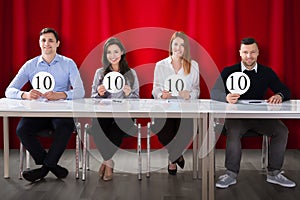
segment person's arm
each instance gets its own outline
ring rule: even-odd
[[[136,70],[131,69],[131,72],[133,76],[134,82],[133,86],[132,86],[130,94],[124,98],[139,98],[139,83],[137,75],[135,71]]]
[[[164,87],[164,74],[161,69],[160,71],[160,69],[165,66],[162,66],[158,63],[157,63],[154,70],[154,76],[153,87],[152,94],[154,99],[161,99],[162,94]]]
[[[282,101],[290,100],[291,96],[289,88],[282,83],[279,78],[276,74],[271,68],[270,70],[271,79],[270,86],[271,89],[274,93],[274,97],[276,94],[279,98],[279,95],[282,99]],[[277,99],[276,96],[275,98]]]
[[[100,96],[97,89],[98,89],[99,84],[100,80],[100,74],[99,76],[100,70],[101,69],[97,69],[94,75],[93,84],[92,83],[91,97],[94,98],[99,98]]]
[[[82,80],[78,69],[74,61],[72,59],[69,63],[69,64],[70,71],[69,78],[71,85],[72,88],[70,90],[66,91],[65,90],[66,97],[67,95],[66,99],[74,99],[83,98],[85,94],[85,92]]]
[[[107,98],[110,94],[110,93],[106,91],[104,94],[105,95],[100,96],[99,91],[98,93],[98,89],[99,87],[101,83],[102,85],[103,78],[104,78],[102,74],[103,74],[103,68],[100,68],[96,70],[93,81],[91,95],[92,98]]]
[[[199,67],[197,62],[193,61],[192,60],[191,73],[194,73],[192,77],[194,78],[194,79],[191,86],[190,95],[190,99],[198,99],[200,94],[200,90],[199,75]]]
[[[210,93],[211,99],[218,101],[226,102],[227,101],[226,98],[227,94],[226,93],[224,82],[221,74],[220,74],[215,83]]]
[[[21,90],[25,84],[29,81],[29,77],[27,71],[27,67],[29,67],[29,63],[27,61],[21,68],[17,74],[6,89],[5,94],[5,95],[7,98],[18,99],[22,99],[22,95],[26,92]],[[24,99],[25,97],[25,96],[23,97]]]

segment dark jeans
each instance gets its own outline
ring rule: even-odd
[[[252,130],[263,135],[271,136],[271,141],[269,151],[269,160],[268,171],[270,172],[280,170],[283,164],[284,159],[284,155],[286,148],[288,136],[288,130],[282,121],[278,120],[268,119],[227,119],[225,122],[225,127],[227,132],[226,153],[225,166],[228,170],[237,174],[239,173],[241,157],[242,152],[241,143],[241,138],[248,130]]]
[[[95,144],[96,144],[97,148],[102,156],[104,160],[108,160],[112,158],[115,153],[119,148],[125,135],[136,135],[137,133],[137,129],[134,125],[134,123],[133,119],[129,118],[100,118],[96,119],[93,119],[92,132]]]
[[[17,134],[20,140],[24,146],[30,153],[34,160],[37,165],[45,165],[49,167],[55,167],[57,164],[66,147],[70,137],[74,129],[74,122],[72,118],[46,118],[40,117],[42,118],[21,118],[21,119],[17,127]],[[44,149],[40,142],[38,138],[38,133],[46,129],[53,129],[53,141],[48,151],[48,152]]]
[[[166,147],[168,151],[169,155],[169,160],[173,162],[177,159],[182,155],[184,150],[188,147],[192,140],[193,134],[193,121],[192,119],[178,118],[171,118],[163,119],[157,118],[159,119],[154,119],[154,126],[152,129],[153,132],[157,134],[158,138],[162,145]]]

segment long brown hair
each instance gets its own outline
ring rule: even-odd
[[[172,35],[169,46],[169,55],[172,56],[172,43],[174,39],[178,37],[184,40],[184,46],[183,61],[183,66],[184,72],[185,74],[189,74],[191,70],[191,62],[190,47],[189,40],[187,36],[184,32],[178,31]]]

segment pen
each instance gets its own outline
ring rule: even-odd
[[[260,101],[249,101],[249,103],[263,103]]]

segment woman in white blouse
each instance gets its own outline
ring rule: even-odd
[[[199,77],[199,70],[198,63],[190,58],[190,47],[188,38],[184,32],[175,32],[171,38],[169,48],[169,57],[166,58],[156,63],[154,74],[154,78],[152,94],[153,98],[158,99],[180,99],[185,100],[198,98],[200,94]],[[193,133],[193,123],[192,119],[169,118],[165,119],[154,119],[154,125],[153,130],[157,135],[160,142],[167,148],[169,156],[168,171],[170,175],[176,175],[177,171],[177,165],[183,168],[185,164],[183,156],[183,151],[187,148],[191,141]]]

